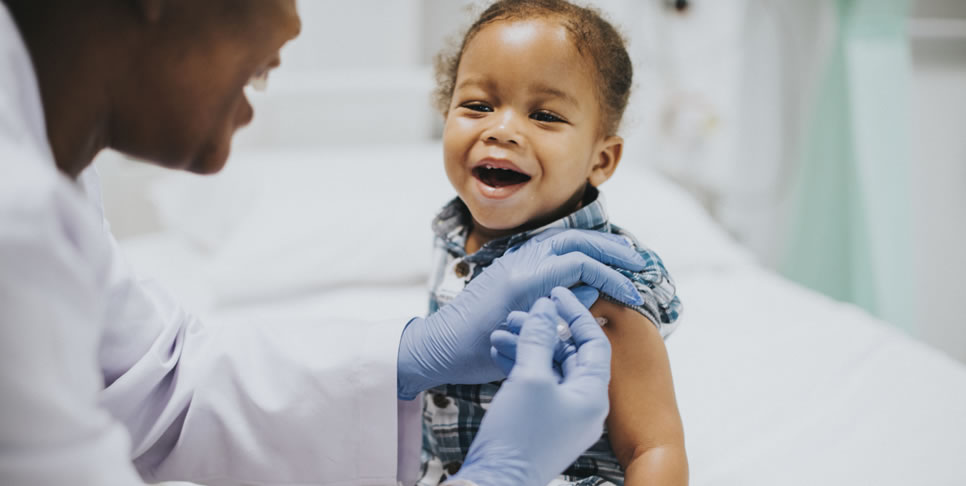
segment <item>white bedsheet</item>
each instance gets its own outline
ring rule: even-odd
[[[684,426],[694,485],[773,485],[777,484],[826,485],[966,485],[966,367],[937,351],[908,338],[853,306],[841,304],[792,284],[753,266],[730,272],[691,274],[679,281],[686,321],[667,342]]]

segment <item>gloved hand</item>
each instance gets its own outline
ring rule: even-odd
[[[505,326],[494,331],[491,335],[491,357],[496,365],[508,376],[514,364],[516,353],[516,347],[523,324],[529,316],[529,312],[513,311],[509,315]],[[558,322],[558,335],[559,339],[554,348],[553,359],[553,370],[558,379],[562,379],[562,367],[569,357],[576,352],[576,346],[568,329],[562,329],[566,335],[561,335],[561,324]],[[599,296],[599,292],[594,288],[586,286],[572,288],[572,292],[582,306],[588,309],[596,300]],[[582,309],[567,309],[568,314],[575,315],[582,313]],[[557,297],[550,297],[558,306],[563,305]]]
[[[551,289],[557,286],[570,287],[582,282],[628,304],[641,305],[641,297],[631,282],[606,264],[621,267],[631,271],[641,271],[645,265],[644,259],[622,238],[594,231],[568,230],[541,234],[497,259],[468,285],[456,298],[426,319],[416,318],[410,321],[402,333],[397,364],[397,392],[400,399],[412,399],[421,391],[443,384],[480,384],[501,379],[507,375],[492,361],[490,353],[490,334],[504,322],[512,311],[529,309],[536,299],[549,295]]]
[[[482,422],[478,433],[460,470],[452,479],[471,481],[479,486],[500,485],[543,486],[560,473],[599,438],[608,412],[608,387],[610,376],[610,344],[597,322],[569,290],[558,288],[553,290],[553,301],[545,298],[536,301],[523,325],[516,348],[516,361],[509,376],[494,397]],[[558,381],[552,369],[553,353],[558,340],[557,327],[560,318],[569,323],[577,351],[565,360],[562,366],[562,381]]]

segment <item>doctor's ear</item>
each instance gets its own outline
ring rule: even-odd
[[[595,162],[588,177],[588,182],[595,187],[596,187],[608,180],[613,174],[617,167],[621,159],[624,140],[618,136],[609,136],[600,142],[595,155]]]
[[[159,21],[161,17],[165,0],[134,0],[133,2],[142,19],[143,19],[147,22],[152,23]]]

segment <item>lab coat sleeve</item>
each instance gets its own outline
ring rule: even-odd
[[[137,467],[147,480],[183,479],[212,484],[228,483],[394,484],[396,476],[397,409],[395,379],[395,356],[399,327],[397,323],[375,324],[330,322],[244,323],[210,330],[176,310],[170,321],[182,323],[163,327],[147,353],[105,391],[102,403],[131,428]]]
[[[207,327],[188,314],[157,286],[136,279],[120,258],[115,258],[110,287],[111,315],[101,343],[100,359],[107,384],[100,403],[131,430],[133,455],[137,469],[146,480],[188,480],[209,484],[286,484],[381,485],[397,483],[397,444],[403,441],[418,453],[419,443],[399,435],[415,427],[418,442],[420,410],[411,403],[397,403],[396,360],[400,334],[406,322],[320,322],[312,320],[285,322],[236,322],[231,325]],[[405,459],[409,464],[419,459],[410,453]],[[405,416],[397,423],[397,413]]]
[[[173,306],[167,308],[162,297],[145,289],[144,297],[157,299],[159,312],[170,325],[162,327],[147,351],[104,391],[101,402],[133,432],[135,465],[147,480],[180,479],[212,484],[395,484],[397,473],[397,446],[396,351],[401,323],[297,322],[273,323],[250,322],[208,329]]]

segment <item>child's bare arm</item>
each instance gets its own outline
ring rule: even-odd
[[[646,484],[683,485],[688,484],[688,467],[682,425],[675,398],[669,362],[663,340],[655,326],[644,316],[630,308],[601,299],[591,307],[592,314],[608,318],[608,324],[603,328],[612,343],[612,376],[610,388],[610,412],[607,423],[612,448],[625,471],[625,484],[629,486]]]

